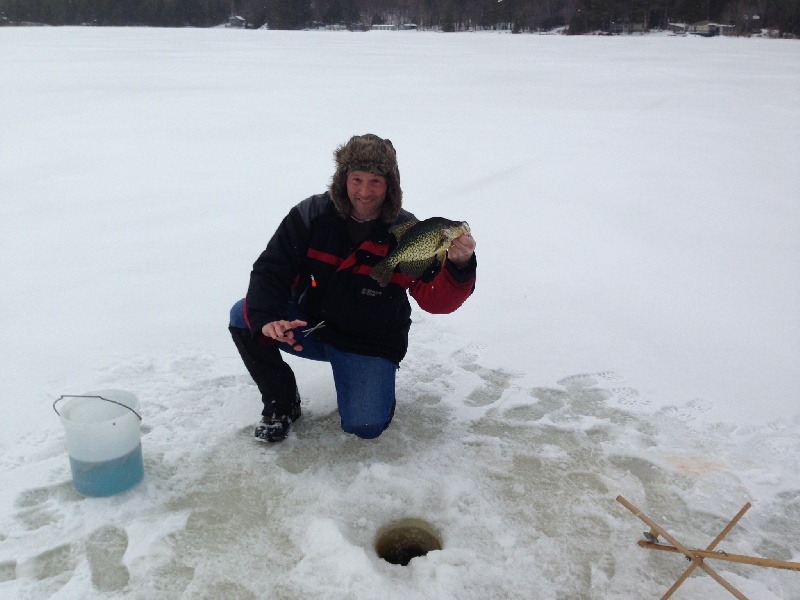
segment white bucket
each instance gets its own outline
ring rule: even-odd
[[[63,396],[54,402],[54,408],[59,415],[65,430],[67,446],[73,477],[73,484],[77,492],[86,496],[109,496],[125,491],[138,483],[144,475],[140,436],[139,402],[134,394],[120,390],[100,390],[77,396]],[[67,398],[64,404],[56,409],[56,403]]]

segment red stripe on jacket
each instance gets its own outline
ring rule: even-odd
[[[324,252],[311,248],[309,248],[307,252],[308,257],[337,267],[341,265],[344,260],[340,257],[336,255],[329,253]]]
[[[365,250],[377,256],[384,257],[388,254],[388,245],[383,243],[377,243],[370,240],[365,240],[359,247],[360,250]],[[356,265],[356,253],[353,252],[338,266],[337,271],[341,271],[350,267]],[[372,267],[366,267],[362,265],[356,267],[353,272],[369,275]],[[367,272],[364,272],[363,268],[367,268]]]

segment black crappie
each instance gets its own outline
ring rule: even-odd
[[[412,220],[394,227],[391,231],[399,242],[397,247],[384,259],[372,269],[371,275],[383,288],[387,285],[395,269],[411,277],[418,278],[430,267],[435,260],[444,261],[447,250],[454,239],[471,230],[466,222],[452,221],[438,216],[421,221]]]

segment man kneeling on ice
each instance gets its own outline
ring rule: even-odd
[[[229,329],[245,365],[263,397],[262,419],[254,431],[257,441],[281,442],[301,413],[300,397],[293,371],[284,361],[280,352],[331,363],[342,430],[365,439],[377,438],[390,424],[395,410],[395,374],[407,351],[411,309],[408,292],[426,312],[444,314],[457,310],[474,290],[476,274],[475,242],[467,224],[434,218],[416,224],[412,214],[402,209],[402,194],[395,149],[389,140],[370,134],[353,137],[334,152],[336,169],[327,192],[306,199],[290,210],[252,268],[247,296],[231,308]]]

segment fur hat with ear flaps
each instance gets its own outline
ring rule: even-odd
[[[334,153],[336,168],[329,189],[330,195],[339,214],[346,218],[352,213],[352,206],[347,193],[347,176],[349,172],[359,170],[373,173],[384,176],[387,181],[386,198],[382,207],[381,219],[389,224],[396,219],[402,206],[402,193],[396,153],[390,140],[380,138],[372,133],[353,137],[345,144],[338,147]]]

